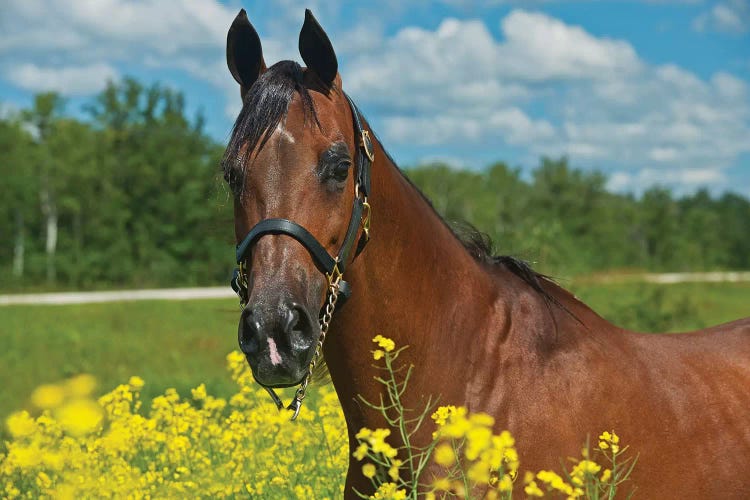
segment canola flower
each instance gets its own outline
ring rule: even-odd
[[[177,498],[207,497],[226,498],[341,498],[348,457],[346,434],[341,432],[345,425],[336,394],[330,386],[319,388],[296,423],[290,422],[287,412],[278,412],[263,390],[254,383],[243,354],[234,351],[227,356],[228,371],[238,384],[238,391],[228,400],[212,397],[202,383],[185,398],[172,389],[153,399],[148,412],[144,412],[140,394],[145,382],[137,376],[95,400],[91,397],[95,387],[94,377],[82,375],[61,383],[42,386],[32,393],[31,402],[37,410],[15,412],[5,422],[10,439],[0,446],[0,498]]]
[[[486,491],[485,498],[511,498],[515,479],[518,473],[519,459],[515,446],[515,440],[508,431],[503,431],[498,434],[493,433],[494,420],[492,416],[482,413],[469,414],[465,407],[444,406],[437,409],[431,416],[438,428],[432,435],[439,444],[434,450],[433,459],[435,463],[445,468],[446,474],[438,477],[433,481],[433,491],[429,496],[434,498],[436,494],[460,496],[470,496],[472,490],[478,488]]]

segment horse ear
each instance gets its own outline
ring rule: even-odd
[[[299,39],[299,50],[303,60],[309,69],[315,72],[325,84],[330,85],[335,79],[338,69],[338,65],[335,53],[331,43],[328,37],[309,9],[306,9],[304,23],[300,32]]]
[[[245,10],[241,9],[229,29],[227,36],[226,55],[228,68],[235,80],[240,84],[243,97],[261,73],[265,71],[266,67],[263,57],[260,39],[255,29],[249,21]]]

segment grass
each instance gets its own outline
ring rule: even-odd
[[[597,284],[572,282],[564,285],[603,317],[620,326],[638,331],[653,332],[682,332],[719,324],[750,316],[750,283],[686,283],[663,285],[657,284],[635,283]]]
[[[77,373],[93,373],[101,383],[100,390],[104,393],[135,374],[145,378],[144,400],[148,401],[168,387],[174,387],[183,395],[203,381],[212,395],[223,397],[231,396],[237,389],[225,370],[225,355],[236,347],[237,306],[234,299],[180,302],[149,301],[67,306],[20,306],[0,307],[0,335],[3,347],[0,351],[0,380],[4,381],[0,395],[0,417],[27,405],[30,392],[40,384],[54,382]],[[606,318],[621,326],[644,331],[682,331],[724,322],[750,315],[750,283],[653,285],[635,284],[593,284],[572,282],[563,284]]]
[[[83,372],[94,374],[100,382],[100,391],[106,391],[136,375],[143,377],[146,383],[143,393],[145,401],[174,386],[183,395],[203,381],[211,393],[218,396],[228,396],[236,392],[236,385],[230,380],[225,368],[225,355],[236,347],[237,306],[235,299],[180,302],[151,301],[55,306],[16,306],[0,307],[0,336],[3,346],[0,356],[0,380],[4,381],[0,395],[0,415],[25,407],[30,392],[40,384],[54,382],[71,375]]]

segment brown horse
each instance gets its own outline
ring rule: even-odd
[[[381,388],[373,380],[371,336],[381,333],[410,348],[401,355],[416,366],[405,406],[420,409],[429,395],[440,397],[441,404],[461,405],[496,416],[497,428],[509,429],[517,439],[522,470],[558,469],[562,458],[578,455],[588,436],[614,428],[640,457],[632,477],[639,498],[750,498],[750,318],[682,335],[639,334],[613,326],[566,291],[511,257],[492,257],[479,237],[462,243],[393,162],[379,142],[369,139],[367,125],[344,93],[333,48],[325,32],[307,10],[298,45],[307,69],[287,60],[267,68],[257,33],[242,10],[228,32],[227,58],[230,71],[239,84],[243,103],[224,160],[224,173],[235,195],[234,210],[240,272],[235,283],[244,301],[238,337],[257,381],[269,388],[304,384],[322,332],[331,327],[323,351],[346,418],[350,444],[359,428],[382,425],[379,415],[358,402],[358,394],[374,402]],[[345,493],[369,488],[354,462],[350,464]],[[348,289],[338,274],[343,268],[352,293],[345,305],[335,304],[336,297]],[[369,224],[369,205],[374,215],[370,243],[361,226]]]

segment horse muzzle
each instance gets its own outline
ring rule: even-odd
[[[283,301],[273,306],[269,306],[262,303],[249,304],[243,309],[238,328],[238,338],[239,344],[249,363],[256,381],[267,387],[284,387],[296,385],[304,378],[315,351],[315,344],[320,334],[318,322],[314,320],[306,307],[291,301]]]

